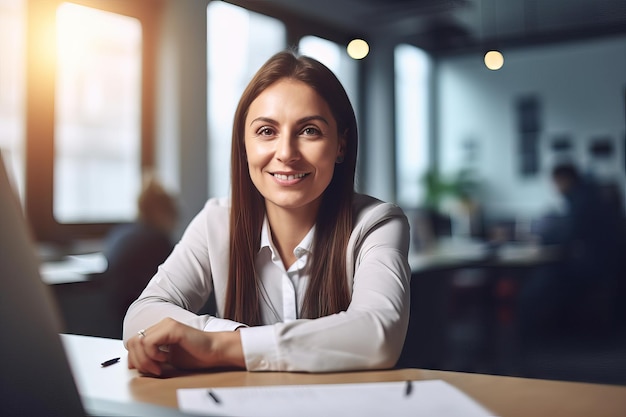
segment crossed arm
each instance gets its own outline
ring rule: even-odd
[[[403,216],[393,217],[369,232],[360,245],[356,254],[351,304],[346,311],[316,319],[304,319],[253,327],[212,316],[199,316],[192,312],[198,310],[210,291],[215,290],[218,297],[221,293],[216,273],[222,276],[224,272],[204,245],[198,242],[206,241],[207,225],[202,216],[198,216],[176,249],[128,312],[125,322],[125,343],[129,353],[129,366],[149,375],[160,375],[166,366],[189,369],[232,367],[250,370],[324,372],[364,369],[379,369],[393,367],[400,354],[408,324],[409,307],[408,226]],[[145,336],[136,333],[141,329]]]

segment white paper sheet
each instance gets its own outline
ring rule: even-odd
[[[412,381],[410,392],[407,396],[407,382],[395,382],[309,385],[218,388],[178,389],[177,394],[179,407],[182,411],[194,414],[247,417],[323,417],[340,416],[344,417],[391,416],[397,417],[410,416],[484,417],[493,415],[468,396],[453,386],[441,380]]]

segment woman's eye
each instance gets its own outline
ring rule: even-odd
[[[256,132],[261,136],[270,136],[275,132],[269,127],[262,127]]]
[[[303,134],[309,136],[313,136],[320,135],[321,133],[319,129],[315,127],[311,126],[310,126],[303,129]]]

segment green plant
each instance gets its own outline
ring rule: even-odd
[[[439,209],[440,203],[447,197],[451,197],[463,201],[471,199],[476,193],[480,185],[478,181],[474,178],[474,174],[472,170],[467,168],[459,170],[451,179],[444,178],[439,172],[432,169],[426,172],[422,179],[426,192],[424,203],[425,206],[432,209]]]

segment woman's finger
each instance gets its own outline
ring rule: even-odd
[[[169,356],[169,348],[166,349],[166,345],[150,343],[148,341],[144,341],[144,352],[149,359],[156,362],[161,363],[168,362]]]
[[[144,374],[154,375],[158,376],[161,375],[162,370],[159,362],[152,359],[147,352],[150,346],[145,340],[145,337],[134,336],[128,343],[129,351],[129,366],[132,366],[140,372]]]

